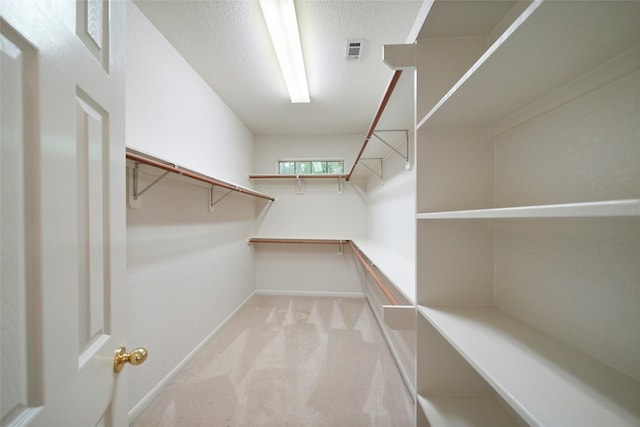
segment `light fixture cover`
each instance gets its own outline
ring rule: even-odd
[[[260,0],[260,4],[271,38],[292,103],[309,103],[310,99],[296,15],[293,0]]]

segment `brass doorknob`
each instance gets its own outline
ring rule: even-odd
[[[126,363],[128,363],[135,366],[141,364],[146,360],[148,353],[145,348],[137,348],[130,352],[131,353],[126,353],[126,347],[121,347],[115,352],[114,363],[114,372],[119,373],[124,367]]]

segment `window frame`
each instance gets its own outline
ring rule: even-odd
[[[299,158],[295,159],[278,159],[276,163],[277,175],[288,176],[306,175],[325,176],[344,175],[344,160],[332,158],[330,159],[316,159]],[[292,173],[282,173],[282,163],[294,163],[293,168],[294,168]],[[340,172],[329,172],[329,163],[340,163],[342,171]],[[320,173],[314,172],[313,163],[324,163],[323,169],[327,172],[322,172]],[[309,171],[298,171],[298,164],[308,163]]]

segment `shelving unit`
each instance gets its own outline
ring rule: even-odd
[[[304,183],[304,179],[319,180],[333,179],[337,180],[337,194],[341,195],[343,192],[343,180],[348,179],[348,174],[270,174],[251,174],[248,179],[256,180],[254,179],[263,180],[296,180],[296,194],[304,194],[305,190]]]
[[[381,269],[373,260],[380,256],[382,249],[377,245],[373,243],[361,240],[359,245],[353,241],[348,239],[326,239],[292,238],[256,237],[252,237],[248,239],[248,244],[304,244],[339,245],[339,253],[343,254],[343,245],[350,246],[356,257],[362,265],[374,280],[391,305],[398,307],[399,303],[394,294],[400,292],[405,299],[409,299],[404,295],[407,288],[407,275],[405,270],[400,270],[402,266],[407,266],[407,261],[399,259],[400,257],[394,258],[396,262],[400,262],[400,265],[391,266],[387,258],[386,263],[387,268]],[[389,283],[395,288],[393,292],[389,290],[385,282]],[[387,280],[382,280],[377,271],[381,272]],[[401,279],[400,288],[398,285],[397,279]],[[384,252],[388,255],[388,251]]]
[[[248,179],[345,179],[347,176],[347,174],[304,174],[300,175],[290,174],[292,175],[284,174],[251,174]]]
[[[417,201],[417,398],[417,425],[536,425],[565,426],[640,425],[640,290],[640,41],[640,3],[616,1],[570,2],[497,2],[479,3],[435,1],[417,41],[417,118],[416,133]]]
[[[133,208],[138,208],[140,204],[140,196],[151,188],[168,174],[173,173],[211,186],[210,210],[213,211],[213,206],[231,192],[235,192],[266,200],[273,202],[276,199],[272,196],[262,193],[225,181],[190,170],[171,163],[145,153],[127,147],[125,157],[132,162],[132,187],[129,192],[129,205]],[[139,164],[147,165],[165,171],[163,175],[161,175],[143,189],[139,190],[138,185]],[[215,186],[229,191],[216,201],[213,197],[213,190]]]

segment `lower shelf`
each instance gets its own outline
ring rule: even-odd
[[[623,426],[640,424],[640,383],[579,352],[574,350],[491,307],[431,307],[419,306],[419,313],[444,337],[524,421],[532,425],[595,426]],[[436,414],[447,414],[454,404],[449,400]],[[468,406],[456,404],[455,412],[466,413]]]
[[[353,242],[369,259],[374,266],[386,277],[387,277],[412,305],[415,301],[415,262],[400,255],[375,242],[362,239],[355,239]]]
[[[599,201],[595,202],[529,206],[463,210],[459,211],[437,212],[421,213],[417,214],[417,219],[459,219],[528,218],[552,218],[571,217],[575,218],[586,217],[636,217],[640,215],[640,199],[626,199],[622,200]]]
[[[424,396],[418,395],[418,404],[428,422],[431,427],[497,427],[516,426],[520,425],[519,421],[510,414],[495,398],[487,397],[443,396]]]

